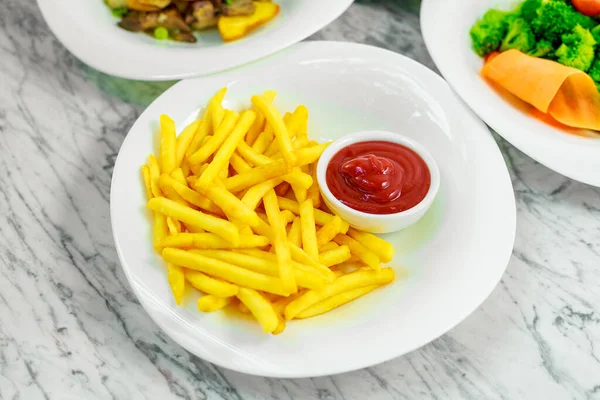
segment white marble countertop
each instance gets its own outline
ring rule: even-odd
[[[109,77],[81,64],[63,48],[46,27],[34,0],[0,0],[0,273],[0,399],[305,399],[577,399],[600,398],[600,190],[569,180],[541,166],[501,139],[497,140],[509,166],[517,198],[518,224],[514,253],[504,278],[486,302],[470,317],[446,335],[415,352],[373,368],[337,376],[314,379],[286,380],[257,378],[223,370],[187,353],[163,334],[149,318],[132,293],[119,266],[111,234],[108,200],[112,167],[124,135],[145,106],[171,83],[140,83]],[[403,53],[434,69],[419,32],[418,1],[364,0],[358,2],[336,22],[319,33],[314,38],[363,42]]]

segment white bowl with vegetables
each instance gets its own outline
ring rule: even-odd
[[[567,177],[596,186],[600,186],[600,136],[598,132],[600,125],[600,96],[595,86],[600,80],[600,60],[597,56],[600,39],[600,27],[597,19],[584,15],[568,2],[560,0],[546,0],[522,2],[507,0],[490,0],[478,2],[467,0],[460,0],[450,3],[439,0],[424,0],[421,9],[422,31],[430,54],[442,74],[461,97],[484,121],[503,137],[532,158]],[[597,11],[586,9],[587,14]]]

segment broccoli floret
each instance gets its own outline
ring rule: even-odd
[[[470,34],[473,48],[478,55],[482,57],[486,56],[490,52],[498,50],[507,32],[509,24],[516,16],[514,13],[501,11],[500,10],[490,9],[485,13],[481,19],[476,22],[470,30]]]
[[[535,45],[535,37],[528,23],[522,18],[516,18],[510,23],[507,34],[501,44],[500,51],[506,51],[510,49],[515,49],[525,53],[529,52]]]
[[[537,10],[542,6],[542,0],[525,0],[521,5],[519,10],[521,17],[530,23],[537,15]]]
[[[600,84],[600,58],[596,58],[592,65],[588,71],[588,75],[595,81],[597,85]]]
[[[597,26],[590,30],[590,31],[592,34],[597,43],[600,43],[600,25],[597,25]]]
[[[560,44],[562,35],[570,32],[578,25],[587,29],[592,29],[596,24],[593,19],[582,14],[576,11],[573,6],[560,0],[543,0],[541,6],[537,10],[537,16],[532,20],[531,25],[533,31],[537,38],[547,40],[556,46]]]
[[[530,50],[527,54],[534,57],[545,58],[549,55],[553,55],[555,51],[554,47],[552,45],[549,41],[544,40],[540,40],[531,51]]]
[[[596,42],[590,31],[578,25],[574,28],[573,32],[562,35],[562,45],[557,49],[555,53],[558,62],[566,66],[576,68],[585,72],[590,68],[595,56],[595,48]]]

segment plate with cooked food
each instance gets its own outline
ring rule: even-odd
[[[597,17],[600,1],[530,0],[521,1],[503,0],[446,2],[441,0],[424,0],[421,9],[422,31],[430,54],[442,74],[461,97],[487,124],[508,141],[535,160],[568,177],[595,186],[600,186],[600,79],[600,21]]]
[[[299,43],[269,58],[227,72],[182,81],[170,88],[145,110],[126,137],[116,161],[111,188],[111,220],[118,255],[129,284],[152,319],[175,341],[201,358],[235,371],[271,377],[304,377],[334,374],[374,365],[412,351],[447,332],[477,308],[499,282],[510,257],[515,235],[516,209],[508,171],[497,146],[487,128],[460,101],[444,81],[427,68],[403,56],[370,46],[333,42]]]
[[[170,80],[210,74],[239,66],[267,56],[304,39],[333,21],[351,5],[352,0],[329,0],[325,2],[284,0],[85,0],[38,0],[38,4],[49,27],[66,48],[82,61],[94,68],[108,74],[130,79],[147,80]]]

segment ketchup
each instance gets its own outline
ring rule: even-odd
[[[430,172],[425,162],[416,152],[405,146],[390,142],[378,141],[356,143],[342,149],[334,155],[328,165],[326,175],[326,182],[333,195],[345,205],[358,211],[373,214],[392,214],[410,209],[422,201],[425,197],[429,189],[431,181]]]

